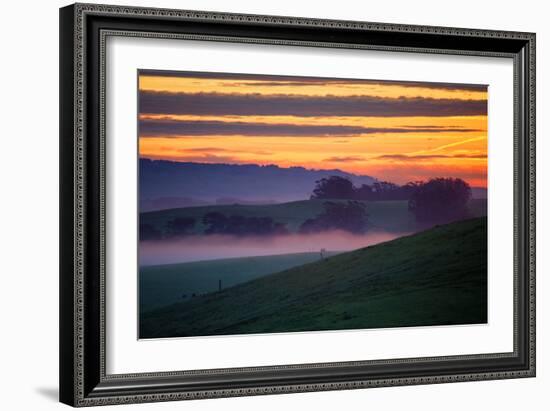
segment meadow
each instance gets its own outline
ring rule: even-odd
[[[142,313],[152,309],[197,297],[203,294],[219,291],[220,285],[223,289],[267,275],[293,267],[316,261],[322,258],[319,252],[314,253],[303,253],[223,259],[175,264],[158,265],[141,267],[139,280],[140,300],[140,309]],[[336,252],[326,252],[325,257],[336,255]]]
[[[140,338],[177,337],[324,330],[487,323],[487,219],[482,217],[439,226],[411,235],[262,276],[236,285],[142,313],[140,324]]]

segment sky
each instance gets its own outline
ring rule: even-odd
[[[245,74],[140,70],[139,75],[139,149],[141,158],[160,159],[185,162],[275,165],[282,167],[300,166],[311,169],[337,169],[357,174],[367,175],[399,184],[439,177],[459,177],[476,187],[487,187],[487,85],[343,79]]]

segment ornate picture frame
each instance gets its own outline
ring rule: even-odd
[[[268,394],[529,377],[535,377],[535,34],[531,33],[298,18],[83,4],[76,4],[60,9],[60,236],[60,401],[73,406],[85,406]],[[105,93],[108,86],[106,67],[106,42],[109,37],[127,37],[226,42],[236,44],[258,44],[452,55],[511,59],[513,63],[514,112],[514,218],[510,223],[514,226],[513,348],[511,352],[477,353],[462,355],[366,360],[357,357],[354,361],[207,369],[193,369],[121,374],[107,374],[106,317],[106,257],[105,235],[108,228],[105,206],[106,194],[106,118]]]

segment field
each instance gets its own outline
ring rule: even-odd
[[[256,278],[297,266],[316,261],[321,258],[320,253],[299,253],[295,254],[222,259],[207,261],[140,267],[140,309],[142,313],[158,307],[189,299],[202,294],[218,291],[220,279],[222,289],[252,280]],[[325,256],[331,256],[337,254],[328,252]]]
[[[413,235],[346,253],[260,277],[237,285],[144,313],[140,320],[140,338],[196,336],[303,331],[435,325],[486,323],[487,319],[487,247],[486,218],[475,218],[430,229]]]
[[[269,205],[221,205],[180,208],[141,213],[139,221],[143,224],[149,224],[161,232],[165,230],[167,222],[177,217],[191,217],[196,219],[194,233],[200,234],[205,230],[201,218],[206,214],[212,212],[218,212],[228,216],[235,215],[250,217],[271,217],[276,223],[284,223],[289,231],[296,232],[300,226],[306,219],[314,217],[323,212],[323,204],[328,200],[304,200],[293,202]],[[403,233],[417,231],[422,228],[416,222],[413,214],[408,211],[408,201],[373,201],[365,202],[372,230]],[[471,199],[469,205],[472,217],[486,216],[486,199]],[[343,201],[341,200],[329,200],[333,201]]]

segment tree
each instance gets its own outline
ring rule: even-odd
[[[332,176],[316,181],[316,186],[310,199],[355,199],[355,189],[352,183],[349,179],[338,176]]]
[[[390,182],[385,181],[377,182],[372,183],[371,190],[372,188],[371,200],[376,200],[380,201],[387,200],[397,200],[401,199],[400,196],[400,191],[401,187],[395,184]]]
[[[398,185],[387,181],[375,181],[370,185],[364,184],[359,187],[355,187],[351,181],[346,178],[338,176],[331,176],[317,181],[310,199],[338,199],[349,200],[374,201],[409,200],[416,188],[417,182],[410,182],[403,186]]]
[[[228,217],[218,212],[212,212],[207,214],[203,218],[203,224],[208,227],[204,230],[205,234],[221,234],[239,236],[262,236],[284,234],[288,233],[284,224],[275,222],[271,217],[247,217],[239,215],[232,215]]]
[[[403,198],[401,199],[410,200],[416,191],[420,186],[424,184],[424,182],[422,181],[412,181],[407,183],[400,188],[401,194]]]
[[[221,213],[217,212],[211,212],[203,215],[203,224],[208,226],[204,231],[205,234],[220,234],[226,232],[227,221],[227,217]]]
[[[167,222],[166,226],[167,232],[167,237],[178,237],[185,236],[191,234],[191,230],[195,225],[196,220],[191,217],[177,217]]]
[[[140,223],[139,228],[139,237],[140,241],[158,240],[162,239],[162,234],[160,231],[150,224],[142,223]]]
[[[415,214],[417,221],[429,224],[440,224],[467,218],[469,214],[468,207],[468,203],[471,197],[471,188],[466,182],[458,178],[436,178],[424,183],[417,184],[416,188],[408,204],[409,210]]]
[[[366,201],[373,200],[373,188],[369,185],[364,184],[359,187],[355,189],[355,198],[358,200]]]
[[[347,203],[327,202],[324,203],[324,212],[316,217],[311,219],[307,219],[300,227],[299,232],[306,234],[334,230],[341,230],[356,234],[363,234],[368,229],[368,215],[366,211],[366,205],[360,202],[354,201],[348,201]]]

